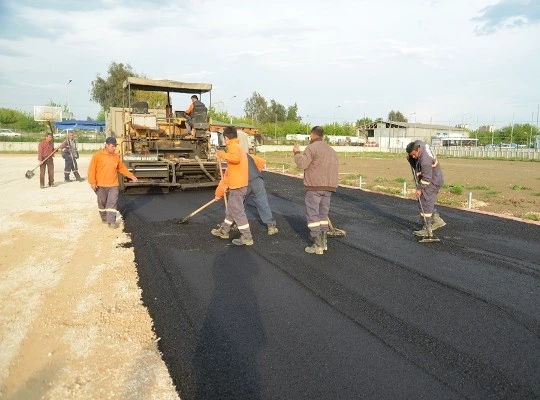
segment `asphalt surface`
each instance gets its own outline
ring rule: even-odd
[[[213,204],[182,225],[176,222],[213,198],[213,190],[176,192],[164,195],[124,195],[120,201],[127,231],[131,233],[144,301],[153,319],[161,352],[182,399],[481,399],[540,399],[540,226],[454,209],[438,207],[448,225],[436,231],[442,242],[421,244],[411,231],[417,228],[418,202],[341,187],[332,198],[330,217],[335,226],[348,231],[345,238],[329,239],[328,252],[321,256],[304,253],[304,247],[310,244],[304,214],[304,193],[302,180],[265,172],[269,201],[280,230],[278,235],[268,236],[253,207],[247,207],[255,245],[241,248],[209,233],[224,218],[224,202]]]

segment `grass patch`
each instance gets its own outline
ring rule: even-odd
[[[378,183],[388,182],[388,179],[381,177],[376,177],[374,181]]]
[[[450,186],[449,184],[449,189],[450,193],[458,195],[461,195],[463,192],[463,186],[459,184],[451,184]]]
[[[535,221],[539,221],[540,220],[539,216],[535,213],[526,213],[521,216],[523,217],[521,218]]]
[[[540,192],[536,192],[531,194],[534,196],[540,196]]]
[[[468,187],[468,189],[473,190],[490,190],[490,187],[485,185],[476,185],[474,186]]]
[[[400,178],[395,178],[393,181],[395,182],[402,183],[406,182],[406,179],[404,178],[398,177]]]
[[[375,185],[377,186],[374,186],[373,190],[378,192],[391,194],[395,195],[399,195],[403,192],[399,189],[388,187],[381,186]]]
[[[437,201],[438,204],[454,206],[461,206],[461,202],[457,200],[446,198],[438,198]]]
[[[529,187],[517,185],[514,185],[510,188],[513,190],[531,190],[531,188]]]

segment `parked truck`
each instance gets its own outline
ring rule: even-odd
[[[198,94],[200,100],[202,95],[208,92],[210,101],[212,85],[208,83],[189,83],[167,80],[154,80],[142,78],[130,77],[123,83],[128,103],[128,107],[112,107],[106,115],[106,127],[107,135],[117,137],[119,142],[119,150],[122,160],[130,171],[138,178],[138,182],[132,182],[120,175],[120,187],[123,193],[133,188],[153,189],[166,192],[171,190],[210,187],[216,187],[220,178],[219,165],[215,155],[216,146],[211,144],[210,133],[206,107],[196,107],[192,115],[192,133],[187,135],[186,124],[186,117],[183,111],[172,111],[170,93]],[[148,102],[132,102],[132,93],[137,90],[162,92],[167,94],[167,104],[165,109],[148,109]],[[223,144],[222,138],[218,139],[218,145]]]

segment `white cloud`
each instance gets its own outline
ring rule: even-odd
[[[492,119],[494,113],[507,122],[513,113],[523,112],[528,119],[540,99],[531,88],[538,80],[535,67],[540,58],[535,38],[540,37],[540,26],[526,22],[521,13],[504,21],[512,30],[500,29],[506,25],[499,24],[494,34],[478,36],[476,30],[492,13],[494,0],[458,0],[451,2],[414,0],[407,2],[384,0],[380,2],[337,0],[331,3],[320,1],[262,1],[215,0],[178,2],[142,2],[136,7],[114,1],[102,1],[95,7],[61,9],[24,5],[16,8],[17,13],[3,19],[25,28],[18,37],[0,35],[2,78],[0,82],[0,103],[4,106],[19,108],[50,101],[67,102],[67,79],[74,79],[70,89],[73,112],[80,118],[97,114],[98,106],[89,100],[90,83],[99,74],[104,77],[111,62],[130,64],[134,71],[158,79],[208,81],[214,84],[213,99],[229,99],[233,95],[238,96],[226,107],[236,115],[242,112],[244,100],[256,91],[287,106],[297,102],[300,115],[312,115],[311,122],[322,123],[332,120],[335,105],[341,105],[336,119],[353,121],[366,115],[374,117],[386,115],[391,109],[416,112],[418,118],[454,119],[465,113],[478,114],[480,119]],[[507,108],[519,97],[519,111]]]

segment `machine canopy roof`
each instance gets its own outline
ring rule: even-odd
[[[129,77],[123,82],[123,88],[126,89],[129,85],[130,90],[160,91],[164,92],[185,93],[196,94],[209,92],[212,88],[212,84],[208,83],[190,83],[168,80],[155,80],[143,78]]]

